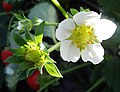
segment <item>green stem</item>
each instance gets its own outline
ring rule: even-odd
[[[9,13],[3,12],[1,14],[0,12],[0,16],[7,15]]]
[[[72,68],[66,70],[62,72],[62,74],[66,74],[67,73],[78,69],[89,65],[92,63],[84,63],[82,64],[81,64]]]
[[[37,92],[41,92],[42,91],[47,87],[56,81],[57,81],[61,78],[56,78],[54,79],[49,82],[44,86],[37,91]]]
[[[13,15],[10,20],[9,23],[8,28],[8,30],[9,32],[12,24],[13,18],[14,20],[14,15]]]
[[[103,78],[101,78],[97,81],[96,82],[93,86],[86,91],[87,92],[91,92],[98,86],[106,80],[102,77]]]
[[[1,14],[0,12],[0,16],[9,15],[9,14],[13,14],[13,12],[7,12],[9,13],[5,12],[2,12]]]
[[[45,21],[45,26],[57,26],[59,24],[57,23],[53,23]]]
[[[49,53],[56,49],[60,46],[61,42],[58,42],[58,43],[54,45],[50,48],[48,49],[48,53]]]
[[[12,23],[12,22],[14,18],[14,16],[12,16],[9,22],[7,34],[7,48],[9,45],[9,40],[10,34],[10,30]]]
[[[72,68],[66,70],[61,73],[64,74],[74,71],[74,70],[82,68],[91,64],[92,63],[83,63],[85,64],[81,64]],[[40,92],[50,85],[56,81],[57,81],[61,78],[56,78],[54,79],[49,82],[44,86],[37,91],[38,92]]]
[[[65,17],[66,18],[68,18],[68,14],[67,13],[60,4],[57,0],[51,0],[54,4],[62,13]]]

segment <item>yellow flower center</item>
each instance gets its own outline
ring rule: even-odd
[[[43,51],[37,50],[31,50],[27,51],[27,52],[25,56],[26,60],[29,61],[37,63],[39,62],[44,63],[45,57],[45,53]]]
[[[93,43],[98,42],[97,37],[94,33],[94,30],[92,26],[88,26],[84,24],[83,25],[77,26],[76,27],[72,32],[70,38],[69,36],[68,40],[72,40],[72,42],[70,43],[77,45],[75,46],[81,50],[84,50],[88,43],[89,44],[95,44]]]

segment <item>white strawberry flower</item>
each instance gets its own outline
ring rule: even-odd
[[[97,64],[101,62],[104,58],[104,50],[102,46],[101,47],[101,42],[104,40],[109,39],[114,33],[117,27],[116,24],[111,21],[107,19],[100,19],[101,17],[101,13],[100,15],[97,13],[93,11],[88,12],[82,11],[83,12],[79,12],[73,16],[73,19],[71,18],[66,19],[61,22],[56,30],[56,37],[60,42],[61,40],[60,52],[62,59],[69,62],[70,61],[75,62],[79,60],[80,57],[80,55],[84,62],[85,62],[89,61],[93,63],[93,64]]]

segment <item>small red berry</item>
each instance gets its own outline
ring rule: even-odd
[[[2,4],[3,9],[7,12],[11,11],[13,9],[13,5],[12,5],[7,2],[3,1]]]
[[[40,85],[38,81],[38,77],[40,76],[40,73],[37,69],[32,75],[27,78],[27,83],[31,89],[36,90],[40,89]]]
[[[1,53],[1,60],[4,61],[5,60],[12,55],[13,55],[12,52],[11,52],[8,50],[3,50]],[[2,62],[6,65],[9,63],[6,62]]]

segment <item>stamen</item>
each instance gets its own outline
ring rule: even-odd
[[[84,24],[83,25],[77,26],[76,27],[71,33],[71,35],[68,39],[68,40],[72,40],[71,44],[75,44],[77,48],[81,49],[79,50],[84,50],[87,44],[93,44],[97,41],[97,37],[94,33],[94,28],[93,30],[92,26],[88,26]]]

